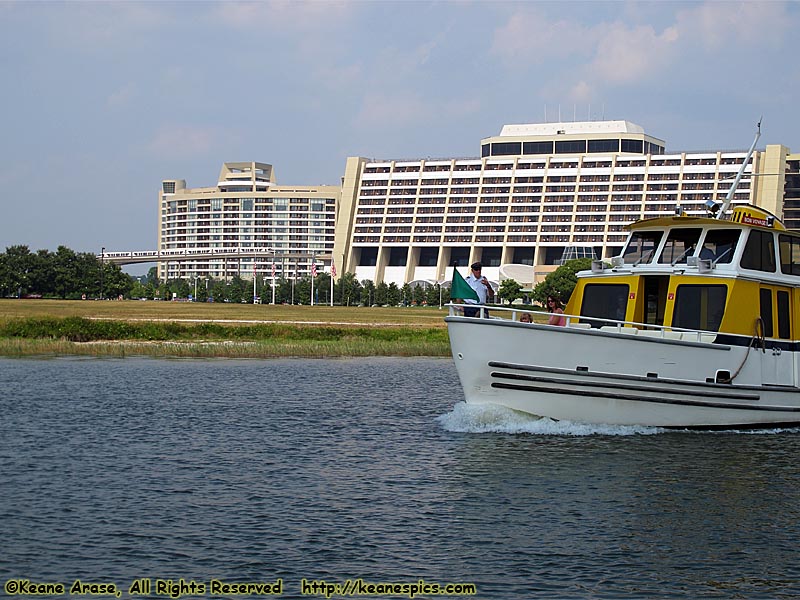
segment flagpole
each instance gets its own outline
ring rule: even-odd
[[[253,302],[255,305],[257,294],[256,284],[257,280],[256,261],[256,260],[255,256],[254,258],[253,271]]]
[[[311,278],[311,300],[310,305],[314,307],[314,276],[315,256],[312,251],[312,261],[310,270]]]
[[[275,295],[276,291],[275,280],[275,266],[274,257],[273,255],[272,270],[272,305],[275,305]]]
[[[330,306],[333,307],[334,303],[334,274],[335,268],[333,259],[331,263],[330,284]]]

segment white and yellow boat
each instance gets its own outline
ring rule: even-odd
[[[787,231],[777,217],[754,206],[738,206],[728,215],[729,202],[744,169],[744,164],[723,206],[710,205],[717,218],[677,216],[643,220],[629,225],[631,232],[621,254],[608,264],[594,260],[591,271],[582,272],[565,310],[566,326],[519,322],[520,309],[492,309],[492,318],[462,317],[457,305],[451,305],[447,322],[453,355],[467,403],[494,403],[542,417],[579,422],[685,428],[726,428],[800,426],[800,234]]]
[[[609,265],[595,260],[592,270],[579,273],[577,285],[565,309],[566,326],[519,322],[520,309],[492,309],[492,319],[463,317],[453,305],[447,321],[454,359],[468,403],[493,403],[542,417],[580,422],[686,428],[720,428],[800,426],[800,234],[789,233],[775,216],[755,207],[741,206],[727,220],[679,216],[638,221],[630,226],[631,232],[622,254]]]

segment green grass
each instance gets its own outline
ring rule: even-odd
[[[425,308],[285,307],[235,305],[208,305],[161,302],[91,302],[0,300],[0,355],[11,356],[44,355],[62,355],[125,356],[129,355],[245,358],[301,356],[306,357],[373,356],[448,356],[450,349],[443,318],[447,312]]]

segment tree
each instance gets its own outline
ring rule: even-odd
[[[388,285],[382,281],[375,288],[375,296],[374,303],[379,306],[383,306],[389,303],[389,299],[388,292],[389,290]]]
[[[76,295],[81,287],[79,279],[78,264],[78,258],[75,252],[64,246],[59,246],[56,252],[53,256],[54,268],[53,290],[55,294],[65,299],[70,296]]]
[[[501,284],[498,293],[499,297],[508,301],[509,305],[513,303],[513,301],[521,297],[521,291],[522,287],[520,283],[513,279],[504,279]]]
[[[330,304],[330,274],[320,272],[314,279],[315,304]]]
[[[248,285],[238,274],[234,274],[230,282],[227,286],[226,293],[226,298],[229,302],[236,303],[240,303],[244,300],[249,298],[252,303],[252,294],[247,292]]]
[[[27,245],[18,245],[7,248],[5,253],[4,270],[3,295],[20,295],[28,292],[30,285],[30,272],[33,267],[34,258]]]
[[[400,304],[401,294],[400,290],[396,284],[397,283],[391,282],[388,287],[388,294],[387,292],[388,301],[387,303],[391,306],[396,306]]]
[[[429,306],[438,306],[440,298],[440,286],[438,283],[433,285],[428,286],[425,294],[425,298]]]
[[[159,282],[158,277],[158,271],[157,267],[151,267],[148,271],[147,276],[146,274],[145,279],[143,282],[145,285],[149,283],[153,285],[153,286],[157,286]]]
[[[408,306],[411,302],[413,293],[409,284],[405,283],[402,287],[400,291],[401,291],[401,300],[404,306]]]
[[[372,280],[365,279],[361,282],[362,284],[362,289],[361,300],[363,304],[367,306],[371,306],[375,301],[375,286]]]
[[[413,296],[413,301],[418,305],[422,305],[425,301],[426,296],[425,292],[425,288],[421,285],[417,284],[419,285],[414,286],[412,294]]]
[[[119,265],[107,263],[103,265],[104,283],[104,295],[109,298],[113,298],[121,296],[125,297],[129,297],[134,284],[133,278],[122,271]]]
[[[356,305],[360,302],[361,294],[361,287],[354,274],[348,272],[343,274],[335,285],[336,298],[340,304],[345,306]]]
[[[548,296],[553,296],[559,298],[563,304],[567,303],[577,282],[576,272],[586,270],[591,268],[591,258],[582,258],[568,261],[551,273],[541,282],[534,287],[532,294],[532,299],[537,302],[544,305]]]

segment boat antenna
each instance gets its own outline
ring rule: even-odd
[[[756,144],[760,137],[761,133],[761,124],[763,117],[762,115],[757,124],[757,131],[753,142],[747,154],[737,175],[732,184],[730,189],[727,194],[724,201],[717,214],[717,219],[722,219],[724,214],[728,209],[732,201],[735,192],[749,162],[755,149]]]

